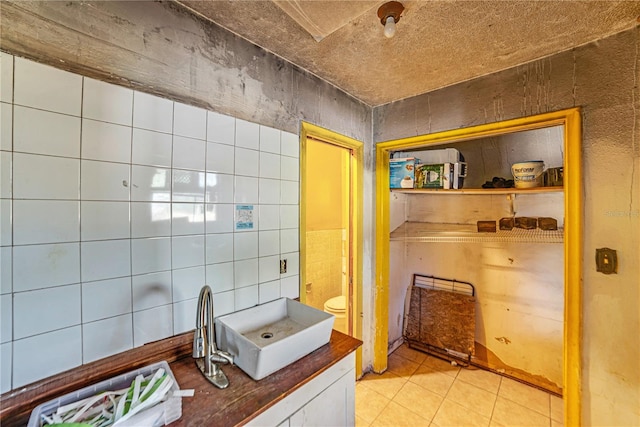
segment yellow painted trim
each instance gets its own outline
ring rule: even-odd
[[[582,290],[583,280],[582,275],[583,253],[583,201],[581,143],[582,139],[580,109],[567,110],[565,125],[565,160],[564,164],[565,208],[565,224],[564,263],[565,269],[564,358],[563,372],[564,376],[564,401],[565,415],[564,426],[577,426],[582,425],[581,419],[582,363],[581,355],[582,329]]]
[[[437,144],[461,141],[559,125],[564,125],[564,143],[565,161],[564,166],[565,220],[564,258],[565,272],[565,283],[563,363],[565,420],[564,425],[571,426],[581,425],[581,380],[582,362],[581,357],[582,303],[582,225],[583,217],[581,155],[581,117],[579,107],[564,110],[488,124],[378,143],[376,147],[376,249],[375,322],[373,370],[382,373],[387,367],[388,334],[389,242],[389,159],[392,151],[406,150]]]
[[[306,162],[307,158],[307,138],[311,137],[337,146],[351,150],[352,154],[351,162],[353,179],[351,185],[351,193],[353,245],[353,309],[351,314],[354,327],[353,335],[358,339],[362,339],[362,289],[363,267],[363,193],[364,171],[364,143],[321,127],[302,121],[300,137],[301,146],[300,159],[300,187],[301,191],[300,206],[300,300],[305,303],[306,297],[305,287],[306,281],[305,249],[306,245],[306,204],[307,196],[304,184],[307,178]],[[356,376],[362,376],[362,346],[356,352]]]

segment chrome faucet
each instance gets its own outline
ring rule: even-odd
[[[233,364],[233,357],[229,354],[216,348],[215,339],[213,296],[211,289],[208,285],[204,285],[200,292],[198,300],[196,319],[196,328],[194,332],[193,350],[192,357],[196,359],[196,364],[205,377],[217,387],[223,389],[229,385],[229,381],[218,364]]]

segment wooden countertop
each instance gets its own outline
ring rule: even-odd
[[[235,366],[223,366],[223,370],[229,379],[231,385],[222,391],[207,381],[197,369],[191,355],[192,331],[103,359],[48,378],[20,389],[11,391],[0,396],[0,424],[5,427],[26,425],[31,412],[37,405],[67,393],[161,360],[167,360],[181,389],[195,389],[195,396],[182,400],[182,417],[171,425],[172,427],[193,426],[234,426],[244,424],[323,372],[359,347],[361,341],[334,330],[329,343],[281,370],[259,381],[255,381]]]

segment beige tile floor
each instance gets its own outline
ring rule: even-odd
[[[497,426],[533,426],[558,427],[563,425],[563,406],[562,399],[537,389],[481,369],[452,366],[447,362],[402,345],[389,356],[387,372],[380,374],[366,374],[356,385],[356,426],[423,426],[427,427],[472,426],[492,427]]]

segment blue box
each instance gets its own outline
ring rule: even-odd
[[[390,189],[409,188],[414,188],[415,176],[415,169],[416,159],[412,157],[413,158],[398,158],[390,159],[389,167],[390,173]]]

